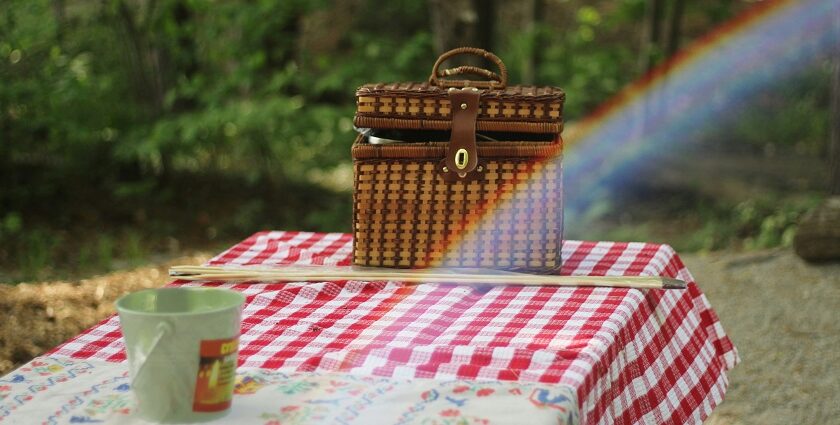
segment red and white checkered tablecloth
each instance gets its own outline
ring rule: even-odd
[[[583,287],[475,287],[436,285],[407,286],[397,282],[252,283],[202,283],[239,290],[247,295],[240,345],[240,365],[291,371],[326,371],[403,378],[504,380],[568,385],[576,390],[582,423],[701,423],[722,400],[728,382],[726,372],[738,363],[738,355],[706,299],[673,249],[664,244],[564,241],[562,275],[660,275],[680,278],[690,283],[687,290],[647,290]],[[211,260],[209,264],[266,265],[311,264],[350,265],[352,242],[350,234],[272,231],[257,233]],[[113,316],[53,350],[49,355],[123,362],[125,356],[117,316]],[[174,285],[199,285],[177,280]]]

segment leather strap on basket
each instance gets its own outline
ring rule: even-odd
[[[492,53],[479,48],[467,47],[459,47],[443,53],[437,60],[433,66],[432,73],[429,79],[429,84],[445,88],[454,87],[458,88],[469,87],[474,87],[488,89],[503,89],[506,87],[508,78],[507,69],[499,57]],[[499,67],[499,74],[482,68],[467,65],[454,68],[444,69],[439,69],[443,62],[452,57],[461,54],[469,54],[482,57],[492,62]],[[446,80],[442,77],[470,74],[479,76],[485,78],[490,81],[454,80]]]
[[[476,121],[479,111],[480,91],[476,88],[466,88],[462,89],[450,88],[448,93],[451,104],[451,110],[452,120],[450,140],[444,160],[442,170],[451,178],[453,173],[463,179],[477,167],[478,163],[476,140]]]

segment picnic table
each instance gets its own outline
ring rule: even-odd
[[[648,290],[584,287],[461,286],[437,284],[408,285],[398,282],[172,282],[172,286],[218,286],[240,291],[248,297],[243,311],[239,365],[232,411],[218,423],[299,424],[303,423],[494,424],[701,423],[723,399],[728,382],[726,372],[738,363],[738,355],[701,290],[672,248],[659,244],[564,241],[562,275],[651,275],[675,277],[689,282],[686,290]],[[134,407],[118,318],[114,315],[0,379],[0,423],[35,423],[140,422],[131,415]],[[209,265],[350,265],[353,242],[349,234],[270,231],[257,233],[210,260]]]

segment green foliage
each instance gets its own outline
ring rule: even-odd
[[[725,126],[726,139],[743,141],[746,146],[755,146],[766,149],[772,149],[776,146],[792,146],[799,152],[815,155],[823,154],[827,145],[829,124],[828,108],[830,88],[830,71],[828,66],[813,66],[805,69],[794,76],[776,85],[773,89],[750,99],[750,108],[744,108],[731,118],[732,122]]]
[[[15,212],[9,212],[0,222],[0,237],[8,236],[12,237],[17,236],[21,232],[22,228],[22,219],[19,213]]]
[[[72,264],[75,269],[108,268],[119,258],[138,259],[173,235],[186,237],[197,232],[207,238],[237,238],[261,228],[317,228],[325,230],[348,230],[348,201],[329,203],[334,197],[314,187],[307,176],[320,169],[325,174],[349,161],[349,146],[352,141],[353,87],[372,80],[424,79],[433,55],[424,4],[408,1],[389,2],[386,6],[364,3],[365,15],[393,25],[394,35],[383,37],[374,26],[343,17],[340,25],[313,32],[306,27],[336,18],[330,1],[257,1],[167,0],[148,2],[128,0],[58,3],[47,0],[11,0],[0,3],[0,77],[0,86],[0,199],[0,262],[20,271],[18,278],[29,279],[52,263]],[[197,225],[194,216],[223,202],[240,202],[241,208],[222,207],[213,225]],[[180,187],[185,183],[208,187],[218,176],[225,176],[224,193]],[[66,238],[80,239],[78,249],[68,249],[50,235],[64,234],[62,228],[72,229]],[[270,202],[261,187],[285,194]],[[130,226],[142,226],[149,237],[140,238]],[[398,22],[389,18],[403,11],[412,13]],[[319,194],[323,200],[303,201]],[[239,199],[238,192],[252,199]],[[277,207],[287,201],[288,209]]]
[[[703,126],[701,130],[687,135],[694,143],[719,150],[765,156],[784,155],[800,155],[808,157],[819,157],[828,154],[830,121],[831,61],[825,59],[815,63],[807,63],[795,69],[789,69],[791,73],[753,93],[724,103],[730,105],[725,113],[716,113],[714,124]]]
[[[583,116],[637,77],[633,71],[635,63],[635,45],[606,41],[619,36],[625,28],[631,12],[621,7],[613,9],[605,16],[595,7],[583,5],[576,10],[571,25],[559,32],[548,23],[543,23],[511,37],[502,49],[502,55],[509,64],[522,63],[533,51],[541,51],[542,59],[536,74],[536,84],[561,86],[569,94],[564,109],[564,114],[572,120]],[[510,77],[513,82],[521,79],[519,67],[511,67]]]
[[[801,216],[819,203],[820,197],[814,196],[780,199],[773,196],[746,200],[728,208],[720,207],[701,211],[703,226],[680,245],[683,249],[706,251],[737,246],[747,249],[762,249],[780,246],[785,247],[791,246],[797,223]]]
[[[109,235],[103,235],[98,238],[96,249],[96,264],[100,269],[109,270],[111,267],[114,255],[114,241]]]
[[[352,109],[331,107],[315,104],[309,107],[302,96],[272,98],[256,101],[246,100],[194,113],[185,113],[169,118],[162,118],[149,128],[144,128],[131,135],[137,141],[121,145],[116,151],[116,157],[125,161],[136,160],[151,174],[161,173],[167,170],[196,172],[212,169],[243,175],[252,181],[268,178],[285,179],[303,175],[304,171],[311,168],[329,168],[346,159],[346,152],[332,147],[342,141],[352,140]]]
[[[172,172],[217,170],[257,180],[300,180],[305,170],[330,168],[347,159],[346,147],[352,139],[352,88],[371,80],[424,79],[432,52],[426,21],[420,19],[399,29],[419,29],[393,37],[383,37],[365,23],[348,27],[340,50],[301,48],[304,18],[324,9],[327,3],[303,1],[216,2],[208,0],[144,2],[113,0],[70,7],[60,23],[51,2],[46,0],[12,1],[0,5],[6,24],[0,27],[0,78],[14,83],[0,86],[3,125],[0,149],[4,168],[14,170],[4,183],[15,189],[2,192],[0,202],[11,205],[52,197],[83,181],[104,196],[140,195],[156,189],[151,183]],[[381,9],[368,4],[374,14],[399,13],[398,8],[422,11],[416,2],[395,2]],[[40,178],[26,189],[16,185],[36,172]]]
[[[35,229],[22,235],[22,241],[20,245],[22,250],[18,257],[19,261],[19,268],[24,279],[37,279],[45,275],[45,274],[51,266],[51,261],[57,247],[62,240],[54,234],[42,229]]]
[[[734,212],[734,220],[740,235],[744,235],[743,244],[749,249],[757,249],[778,246],[788,247],[792,244],[797,224],[801,216],[806,212],[814,208],[820,202],[818,197],[810,197],[803,200],[798,200],[791,202],[780,202],[773,200],[767,200],[759,201],[749,200],[737,205]]]
[[[579,216],[567,215],[567,221],[576,223],[575,227],[567,229],[567,237],[574,239],[583,238],[601,240],[630,241],[647,241],[670,244],[680,252],[703,252],[724,249],[736,249],[753,250],[791,246],[798,221],[804,214],[818,205],[822,198],[814,194],[806,195],[782,196],[775,194],[758,195],[736,203],[706,199],[678,199],[657,201],[662,210],[651,208],[643,212],[643,205],[636,204],[637,200],[619,206],[614,201],[603,199]],[[623,217],[615,212],[624,209],[639,212],[643,217]]]

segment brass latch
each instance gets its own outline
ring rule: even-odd
[[[468,163],[469,155],[468,151],[462,147],[456,152],[455,157],[455,165],[458,170],[462,170],[466,168]]]
[[[479,162],[476,143],[476,124],[478,113],[480,109],[480,101],[481,91],[474,87],[466,87],[461,89],[455,88],[449,88],[448,95],[451,105],[452,122],[451,127],[450,140],[441,169],[444,173],[453,174],[445,177],[450,178],[465,179],[467,175],[475,170]]]

